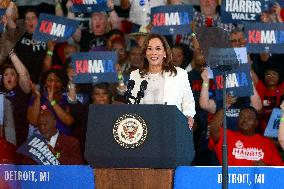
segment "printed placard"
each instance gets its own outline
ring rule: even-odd
[[[263,11],[267,10],[272,7],[273,4],[272,4],[271,0],[222,0],[221,11],[221,19],[223,23],[236,23],[234,24],[240,23],[244,21],[251,21],[255,22],[256,21],[260,21],[260,16]]]
[[[153,27],[152,28],[151,32],[153,33],[157,33],[163,35],[164,35],[186,34],[191,33],[191,25],[193,18],[193,7],[190,5],[174,5],[176,6],[170,5],[172,6],[160,6],[151,8],[151,22]]]
[[[107,5],[107,0],[72,0],[73,4],[73,7],[71,9],[72,12],[77,13],[87,13],[98,12],[102,12],[109,11],[110,10]]]
[[[36,162],[41,165],[60,165],[59,161],[57,159],[53,153],[52,153],[47,144],[47,142],[42,135],[34,133],[28,140],[27,142],[26,142],[21,146],[17,149],[17,152],[31,158],[32,159]]]
[[[241,64],[240,66],[227,72],[226,83],[226,92],[230,94],[231,96],[242,97],[249,96],[253,95],[252,78],[251,80],[250,69],[250,64]],[[218,69],[213,69],[214,81],[215,81],[216,89],[216,99],[219,99],[218,100],[223,98],[222,93],[223,95],[223,79],[222,72]]]
[[[271,53],[280,54],[284,52],[284,24],[280,23],[246,23],[245,26],[245,32],[247,40],[247,51],[250,53]]]
[[[112,51],[103,51],[101,52],[91,52],[77,53],[72,55],[71,59],[71,63],[73,70],[74,68],[75,75],[73,78],[73,82],[76,83],[88,83],[111,82],[117,82],[118,80],[117,71],[116,73],[115,65],[117,61],[117,56],[116,52]]]
[[[2,19],[2,18],[6,11],[6,9],[0,9],[0,22]],[[0,32],[1,34],[4,30],[4,24],[1,22],[0,23]]]
[[[48,14],[44,13],[40,14],[38,23],[36,28],[33,34],[33,39],[38,41],[47,42],[51,40],[53,40],[59,42],[63,42],[68,40],[68,38],[72,36],[78,26],[79,22],[75,20],[70,19],[63,17],[56,16]]]
[[[58,166],[46,165],[6,165],[0,164],[0,177],[1,189],[68,189],[95,189],[94,176],[94,170],[90,166],[86,165],[62,165]]]
[[[55,4],[55,0],[14,0],[14,2],[15,2],[17,6],[34,6],[39,5],[43,3],[47,3],[48,4],[53,5]]]
[[[272,112],[266,128],[264,134],[264,136],[276,138],[278,138],[278,132],[280,123],[280,119],[282,115],[282,110],[278,108],[274,108]]]
[[[271,189],[282,188],[283,183],[283,179],[280,175],[284,175],[284,170],[283,166],[254,166],[256,167],[248,166],[229,166],[228,171],[228,188],[231,189]],[[176,168],[175,172],[174,183],[174,189],[189,189],[196,188],[213,189],[222,188],[222,181],[226,182],[222,178],[222,166],[202,166],[198,167],[194,166],[182,166]]]
[[[210,68],[215,68],[219,66],[230,65],[233,67],[240,66],[238,65],[248,63],[247,55],[247,51],[245,47],[239,48],[211,48],[213,47],[209,48],[209,52],[207,62],[208,66],[212,67]]]

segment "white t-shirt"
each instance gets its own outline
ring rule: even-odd
[[[129,15],[129,20],[133,23],[143,26],[145,26],[149,24],[150,20],[150,11],[152,7],[160,6],[168,4],[166,0],[129,0],[131,5]]]

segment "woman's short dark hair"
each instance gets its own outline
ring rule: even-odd
[[[10,59],[6,61],[5,60],[5,64],[1,65],[0,72],[1,76],[0,91],[6,91],[3,81],[4,72],[8,69],[12,69],[15,70],[16,74],[18,75],[18,74],[14,66],[11,62]]]
[[[102,83],[98,83],[94,85],[93,84],[92,90],[92,94],[94,93],[95,89],[100,89],[106,91],[106,94],[107,92],[109,99],[110,104],[111,102],[113,94],[112,96],[112,94],[111,85],[109,83],[105,82],[100,82]]]
[[[40,77],[40,82],[41,90],[43,90],[48,76],[53,73],[54,74],[59,78],[62,84],[62,91],[64,88],[65,90],[69,81],[69,79],[66,72],[64,70],[60,69],[52,69],[42,73]]]
[[[187,67],[192,60],[193,56],[193,54],[192,50],[190,50],[189,46],[185,44],[181,43],[180,44],[176,44],[172,46],[172,50],[173,48],[180,49],[181,49],[183,53],[184,59],[184,60],[180,67],[184,69]]]
[[[172,63],[172,56],[171,49],[165,37],[158,34],[150,33],[146,38],[142,46],[142,52],[141,52],[143,59],[143,64],[144,62],[142,69],[140,69],[140,75],[143,76],[149,72],[149,63],[146,57],[146,53],[149,43],[150,40],[156,38],[158,38],[162,43],[166,53],[166,57],[163,62],[162,67],[162,71],[169,72],[172,74],[174,73],[175,75],[177,74],[177,70],[176,69]]]
[[[26,18],[26,14],[30,12],[32,12],[37,16],[35,17],[39,18],[39,13],[36,9],[32,8],[29,8],[25,10],[23,14],[24,21]]]

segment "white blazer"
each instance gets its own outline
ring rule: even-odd
[[[196,112],[195,109],[195,103],[193,95],[188,78],[187,72],[183,69],[178,67],[176,67],[177,73],[175,76],[174,74],[170,75],[170,72],[163,73],[164,79],[165,77],[164,84],[164,95],[163,100],[164,104],[171,105],[176,105],[179,110],[183,112],[184,115],[189,116],[193,118]],[[135,81],[135,85],[132,91],[132,94],[135,98],[137,95],[137,93],[140,89],[140,85],[143,80],[146,78],[142,78],[140,74],[138,69],[136,70],[131,72],[130,76],[130,80],[134,80]],[[143,97],[141,100],[141,104],[143,104]]]

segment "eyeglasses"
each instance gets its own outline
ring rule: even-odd
[[[243,39],[231,39],[230,42],[233,43],[242,43],[243,41]]]

